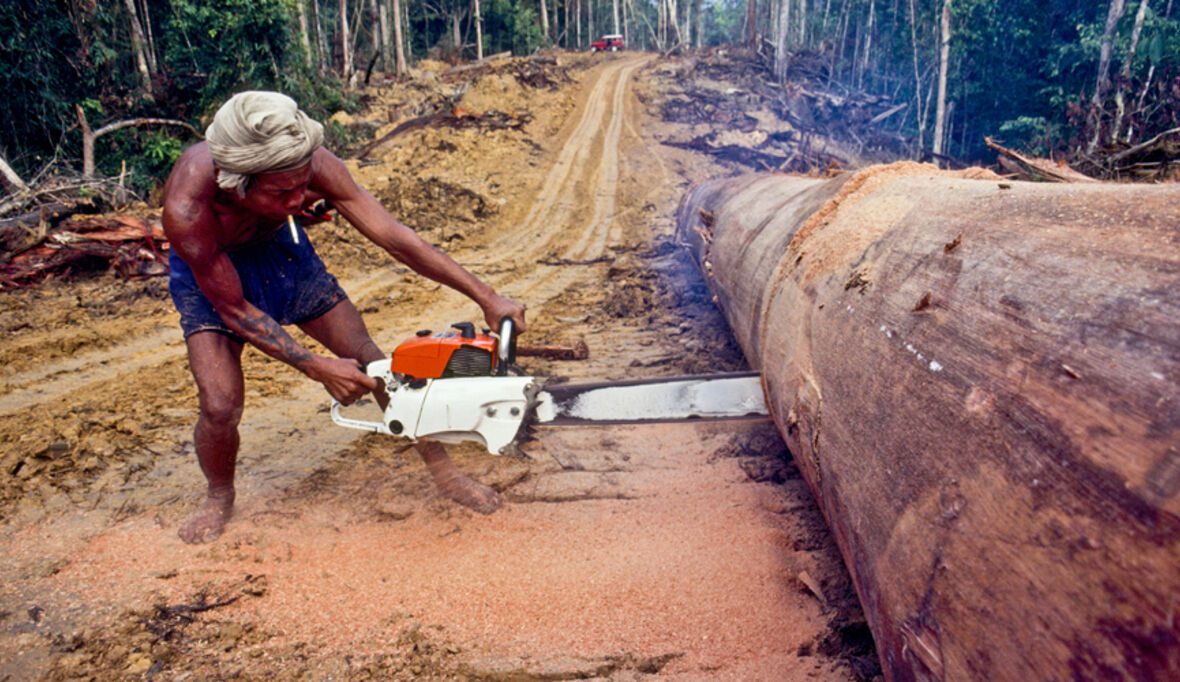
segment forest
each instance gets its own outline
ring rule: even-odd
[[[230,93],[245,89],[276,89],[291,94],[315,117],[360,107],[360,87],[376,78],[408,78],[418,61],[427,58],[453,64],[508,52],[520,56],[547,50],[585,50],[602,33],[623,34],[627,49],[677,54],[708,46],[743,44],[764,56],[768,77],[787,90],[800,69],[825,81],[834,92],[870,93],[894,103],[883,122],[907,140],[911,157],[953,166],[992,161],[987,139],[1033,156],[1054,158],[1095,177],[1156,180],[1167,177],[1180,130],[1180,25],[1169,0],[563,0],[8,0],[0,5],[0,84],[3,88],[0,169],[9,192],[59,175],[119,176],[125,185],[145,194],[158,184],[184,146],[196,140],[211,110]],[[329,129],[331,143],[347,138],[348,130]]]

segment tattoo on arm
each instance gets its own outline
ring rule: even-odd
[[[314,357],[312,353],[299,344],[271,317],[260,311],[253,311],[235,320],[241,327],[240,333],[251,343],[270,356],[295,366]]]

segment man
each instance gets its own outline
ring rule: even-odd
[[[290,219],[323,199],[368,238],[420,274],[453,288],[478,303],[490,327],[511,316],[520,330],[524,330],[524,306],[500,295],[392,217],[372,195],[357,185],[340,159],[322,147],[322,126],[302,113],[293,100],[276,92],[243,92],[231,98],[217,112],[202,141],[186,150],[175,164],[163,192],[163,225],[172,246],[170,291],[181,316],[191,370],[198,386],[200,411],[194,433],[198,461],[208,483],[207,498],[198,513],[178,530],[188,544],[216,539],[231,515],[234,501],[234,474],[244,396],[241,354],[245,342],[320,382],[334,398],[348,405],[378,384],[361,370],[364,364],[385,356],[370,337],[361,316],[317,256],[301,227]],[[416,445],[440,490],[451,499],[482,513],[491,513],[502,504],[497,493],[461,474],[439,443],[423,441]],[[338,357],[317,356],[296,342],[280,325],[295,324]]]

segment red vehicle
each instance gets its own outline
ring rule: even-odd
[[[601,37],[590,45],[590,51],[593,52],[608,50],[614,52],[624,48],[623,36],[618,34],[606,34]]]

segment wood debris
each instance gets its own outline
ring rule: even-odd
[[[112,270],[128,280],[168,275],[168,242],[158,218],[148,219],[125,216],[113,216],[64,221],[54,228],[35,233],[37,237],[34,243],[26,243],[18,250],[0,253],[0,289],[27,286],[53,278],[63,278],[79,271]]]
[[[1056,162],[1052,160],[1031,158],[997,144],[989,137],[984,139],[988,147],[1000,153],[999,161],[1000,165],[1020,178],[1025,180],[1073,183],[1091,183],[1099,181],[1075,170],[1063,162]]]
[[[428,127],[473,128],[488,130],[520,128],[532,120],[531,112],[524,111],[504,112],[492,110],[481,113],[472,111],[461,107],[417,117],[403,122],[384,135],[360,148],[354,156],[363,161],[376,149],[398,136],[416,129]]]
[[[664,144],[706,153],[753,169],[816,173],[831,167],[854,167],[905,157],[907,141],[898,131],[908,105],[894,102],[889,97],[869,93],[833,90],[814,56],[802,52],[793,59],[789,82],[780,84],[773,80],[766,60],[756,52],[732,47],[694,50],[672,74],[671,96],[658,103],[664,121],[692,124],[707,124],[722,129],[686,140],[664,140]]]

